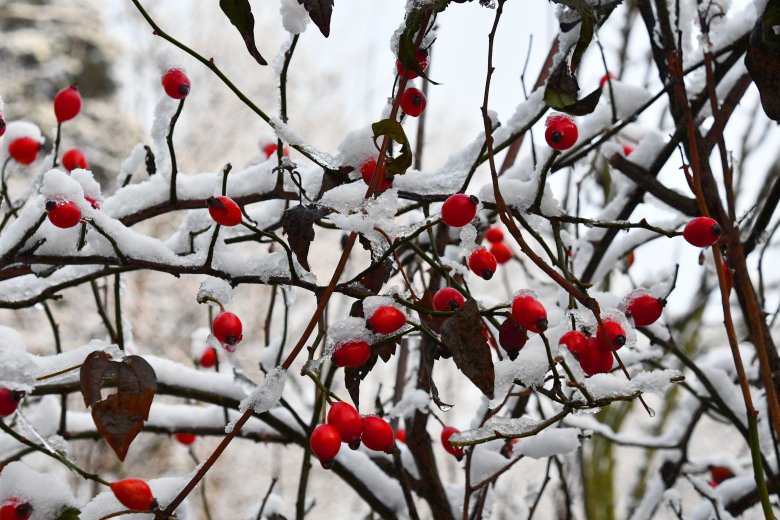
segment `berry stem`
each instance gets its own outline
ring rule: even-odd
[[[549,157],[543,166],[540,172],[536,195],[533,203],[528,210],[530,213],[541,214],[541,203],[543,198],[544,190],[546,186],[546,180],[549,172],[554,162],[561,153],[557,150],[553,150]]]
[[[171,163],[170,200],[172,202],[177,202],[177,176],[178,170],[176,156],[173,141],[173,136],[176,123],[179,117],[186,99],[187,97],[180,99],[178,106],[170,121],[166,140],[169,152]]]
[[[227,184],[228,176],[232,169],[232,163],[227,163],[223,168],[222,175],[222,179],[221,192],[222,196],[227,196]]]
[[[552,371],[554,380],[553,389],[564,401],[567,397],[563,394],[560,376],[558,372],[556,367],[556,363],[552,353],[551,347],[547,338],[543,331],[538,334],[542,339],[545,346],[547,357],[551,372]]]
[[[6,202],[8,206],[9,210],[5,218],[0,226],[0,232],[3,229],[10,215],[12,215],[16,218],[18,218],[18,213],[17,215],[16,209],[13,205],[8,192],[7,180],[6,176],[7,166],[12,159],[11,157],[8,157],[3,164],[2,170],[0,173],[0,177],[2,193],[2,197]]]
[[[245,221],[241,221],[241,225],[261,236],[268,238],[281,245],[287,254],[288,263],[291,279],[295,280],[299,280],[299,277],[295,268],[292,251],[285,241],[276,235],[276,234],[264,231]]]
[[[58,156],[61,137],[61,129],[62,123],[58,123],[56,131],[53,151],[52,168],[56,168],[58,164]]]
[[[124,337],[122,320],[121,297],[121,273],[114,273],[114,292],[115,316],[117,344],[120,350],[124,351]]]

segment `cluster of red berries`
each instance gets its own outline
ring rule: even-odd
[[[626,332],[619,321],[612,319],[604,319],[597,328],[596,336],[589,336],[578,330],[569,331],[560,338],[559,344],[566,346],[579,362],[582,369],[588,376],[611,371],[613,363],[613,352],[621,348],[626,342]],[[538,333],[546,331],[548,324],[546,310],[539,300],[530,294],[520,294],[514,298],[511,308],[511,314],[501,325],[499,331],[499,343],[513,361],[528,340],[528,332]],[[665,300],[647,295],[640,295],[631,298],[625,305],[625,315],[633,320],[635,326],[642,327],[650,325],[659,319],[663,311]]]
[[[353,406],[344,402],[335,402],[331,406],[327,416],[327,423],[318,425],[313,431],[310,437],[310,447],[325,469],[329,469],[340,449],[342,442],[347,443],[353,450],[358,448],[361,443],[371,450],[392,453],[395,437],[393,430],[389,423],[376,415],[361,416]]]
[[[59,91],[54,98],[54,111],[58,124],[61,124],[76,117],[80,112],[82,104],[82,100],[78,89],[74,86],[69,86]],[[18,163],[24,165],[32,164],[36,160],[42,144],[38,141],[29,137],[21,137],[16,139],[9,144],[8,150],[10,157]],[[5,123],[0,124],[0,137],[5,131]]]
[[[494,226],[487,229],[484,235],[485,239],[491,244],[490,248],[490,252],[495,258],[498,264],[503,264],[508,262],[513,257],[513,253],[511,249],[504,241],[504,232],[498,227]]]
[[[10,498],[0,503],[0,520],[29,520],[33,512],[33,508],[30,503],[21,501],[17,498]]]
[[[398,309],[392,306],[386,305],[377,308],[371,316],[367,320],[367,325],[375,332],[382,334],[390,334],[398,330],[406,324],[406,315]],[[332,357],[334,363],[340,367],[357,367],[363,365],[369,358],[371,354],[371,350],[369,344],[364,341],[351,341],[340,344],[334,351]]]
[[[5,387],[0,387],[0,417],[6,417],[14,413],[18,407],[20,401],[24,396],[24,392],[10,389]]]

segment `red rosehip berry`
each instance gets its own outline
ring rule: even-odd
[[[412,70],[407,69],[398,59],[396,62],[396,68],[398,73],[401,77],[405,77],[410,80],[418,77],[420,75],[418,73]],[[426,71],[428,64],[427,60],[428,56],[427,51],[419,48],[416,52],[416,60],[419,67],[422,71]]]
[[[376,169],[376,162],[374,159],[370,159],[361,166],[361,175],[366,185],[370,185]],[[386,173],[386,168],[383,163],[376,173],[381,179],[377,188],[377,191],[383,191],[389,188],[392,184],[392,179],[388,179],[385,177]]]
[[[54,98],[54,111],[58,123],[62,123],[72,119],[78,115],[80,111],[82,103],[82,99],[78,89],[74,86],[69,86],[59,91]]]
[[[62,157],[62,166],[70,172],[76,168],[87,169],[88,165],[85,154],[79,148],[74,148],[65,152]]]
[[[183,99],[191,92],[191,84],[187,75],[180,69],[173,68],[165,72],[161,79],[161,82],[167,95],[174,99]]]
[[[267,159],[276,153],[278,147],[277,143],[272,142],[265,145],[262,149]],[[282,152],[284,157],[289,157],[289,149],[285,146]]]
[[[0,417],[5,417],[13,414],[16,410],[21,399],[24,395],[24,393],[20,391],[16,391],[5,387],[0,387]]]
[[[548,325],[546,309],[537,299],[532,296],[526,295],[516,296],[512,303],[512,316],[519,325],[532,332],[539,333],[545,331]]]
[[[614,356],[612,350],[605,349],[600,347],[595,337],[588,338],[586,349],[579,353],[578,360],[583,371],[588,377],[599,373],[609,373],[612,368]]]
[[[484,236],[487,241],[491,243],[498,243],[503,241],[504,237],[504,232],[498,227],[494,226],[487,229]]]
[[[499,264],[504,264],[510,261],[513,256],[513,253],[510,247],[503,242],[498,242],[491,245],[490,251],[494,256]]]
[[[230,350],[230,347],[234,348],[242,339],[242,324],[238,316],[231,312],[223,311],[217,315],[212,324],[212,333],[216,339]]]
[[[441,209],[442,219],[444,223],[451,227],[462,227],[470,223],[476,215],[479,201],[477,197],[459,193],[451,196],[445,201]]]
[[[599,348],[606,350],[618,350],[626,343],[626,334],[621,324],[615,321],[607,320],[602,321],[603,327],[599,326],[597,331],[596,338]]]
[[[363,430],[361,438],[364,445],[368,448],[375,451],[382,451],[387,453],[391,453],[394,445],[395,436],[392,428],[388,422],[378,416],[372,415],[368,415],[363,418]]]
[[[628,157],[634,150],[634,147],[628,145],[624,145],[623,148],[623,150],[624,156]]]
[[[341,438],[337,428],[329,424],[319,424],[313,431],[310,438],[310,447],[319,460],[324,469],[330,469],[335,458],[341,447]]]
[[[0,137],[1,137],[5,134],[6,130],[6,123],[1,113],[0,115]]]
[[[19,499],[14,497],[6,500],[0,505],[0,520],[29,520],[33,512],[33,508],[31,504],[27,502],[23,502]]]
[[[496,271],[497,265],[497,261],[494,255],[485,248],[479,248],[472,252],[468,260],[469,268],[476,274],[486,280],[490,280]]]
[[[34,162],[41,147],[41,143],[29,137],[22,137],[16,139],[9,144],[8,151],[10,156],[17,162],[24,165],[28,165]]]
[[[207,198],[207,204],[209,212],[213,220],[222,226],[231,227],[235,226],[241,223],[242,219],[242,213],[240,207],[230,197],[224,196],[217,196]]]
[[[45,206],[49,221],[56,227],[65,229],[73,227],[80,223],[82,218],[82,214],[78,206],[73,201],[60,201],[48,200]]]
[[[343,402],[336,402],[332,404],[327,417],[327,422],[337,429],[342,442],[346,443],[354,450],[358,448],[360,444],[360,440],[363,429],[363,421],[356,409],[350,404]]]
[[[426,109],[426,98],[423,92],[416,88],[410,87],[405,90],[400,99],[400,107],[403,111],[403,112],[412,117],[418,117]]]
[[[570,117],[561,114],[550,116],[547,120],[546,125],[545,138],[548,145],[555,150],[562,151],[572,147],[576,142],[578,138],[578,130],[576,124]]]
[[[209,346],[203,353],[199,361],[200,365],[205,368],[210,368],[215,366],[217,361],[217,356],[216,349]]]
[[[608,72],[608,73],[602,76],[599,82],[599,86],[602,87],[609,81],[613,81],[617,79],[617,78],[612,72]]]
[[[733,472],[727,468],[720,466],[713,466],[710,471],[711,481],[710,483],[712,487],[716,487],[716,486],[724,481],[734,477],[735,476]]]
[[[334,350],[332,357],[334,363],[340,367],[358,367],[364,364],[370,358],[371,350],[367,342],[361,341],[357,342],[349,342],[341,345]]]
[[[184,445],[190,445],[194,443],[197,438],[196,434],[186,433],[178,433],[174,436],[178,442]]]
[[[140,479],[124,479],[110,484],[110,488],[119,502],[130,510],[137,511],[148,511],[152,510],[156,502],[153,496],[151,489],[145,481]]]
[[[565,333],[559,340],[559,345],[565,345],[572,354],[577,357],[587,348],[588,338],[583,333],[573,330]]]
[[[99,201],[91,197],[85,195],[84,199],[90,204],[93,209],[100,209],[100,205]]]
[[[441,441],[443,446],[446,451],[456,457],[459,461],[463,458],[464,452],[463,447],[456,447],[449,443],[449,438],[454,434],[461,431],[451,426],[447,426],[442,430],[441,437]]]
[[[401,311],[394,307],[390,306],[380,306],[368,320],[370,326],[373,331],[382,334],[389,334],[399,329],[405,325],[406,321],[406,317]]]
[[[624,261],[624,265],[626,270],[627,270],[634,264],[635,260],[635,255],[633,250],[632,250],[625,256]]]
[[[438,290],[434,295],[432,299],[432,304],[435,311],[453,311],[462,306],[465,302],[463,295],[456,289],[449,287],[445,287]]]
[[[499,328],[499,342],[502,347],[507,353],[509,358],[515,360],[519,352],[524,346],[528,339],[527,331],[516,322],[512,317],[508,317]]]
[[[403,443],[406,443],[406,433],[404,429],[398,429],[396,433],[396,440],[397,440]]]
[[[698,217],[687,223],[683,231],[683,236],[686,241],[695,246],[702,248],[711,246],[718,241],[722,233],[721,227],[714,219],[707,217]]]
[[[635,327],[642,327],[650,325],[658,320],[662,314],[666,302],[662,299],[647,295],[642,295],[633,299],[628,303],[626,315],[633,317]]]

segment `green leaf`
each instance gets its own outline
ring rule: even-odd
[[[583,55],[593,38],[597,17],[592,7],[584,0],[553,0],[553,2],[564,5],[577,11],[580,16],[581,29],[579,37],[572,56],[570,68],[572,72],[576,71]]]
[[[250,55],[261,65],[267,65],[267,61],[260,54],[256,46],[254,38],[254,19],[249,2],[248,0],[219,0],[220,7],[231,22],[238,30],[244,40],[245,44]]]
[[[386,166],[387,171],[394,174],[399,175],[403,174],[412,165],[413,159],[412,150],[404,131],[400,123],[392,119],[385,119],[372,124],[373,138],[378,147],[377,141],[381,136],[386,136],[401,145],[401,154],[388,162]]]

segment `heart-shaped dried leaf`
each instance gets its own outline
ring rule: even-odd
[[[220,7],[231,22],[238,30],[242,37],[249,53],[260,65],[267,65],[267,61],[262,57],[256,46],[254,38],[254,18],[252,13],[250,4],[248,0],[219,0]]]
[[[310,245],[315,237],[314,224],[320,217],[318,211],[306,207],[302,205],[298,205],[285,211],[282,222],[282,228],[287,236],[290,247],[295,254],[298,261],[305,270],[310,271],[310,267],[308,261],[308,254]]]
[[[147,419],[157,386],[155,373],[149,362],[138,356],[127,356],[121,361],[112,361],[110,355],[104,352],[97,351],[90,354],[83,363],[80,372],[81,391],[86,405],[92,408],[92,416],[99,433],[113,449],[122,462],[125,457],[130,445],[142,428]],[[101,399],[101,388],[116,386],[116,393]]]
[[[334,0],[298,0],[299,4],[303,5],[312,20],[326,38],[329,36],[331,18],[334,5]]]
[[[482,331],[483,323],[479,313],[479,308],[475,301],[470,299],[460,308],[456,310],[454,315],[443,323],[441,327],[441,338],[443,343],[448,346],[453,356],[453,360],[458,368],[490,399],[494,399],[494,383],[495,375],[491,352]]]

